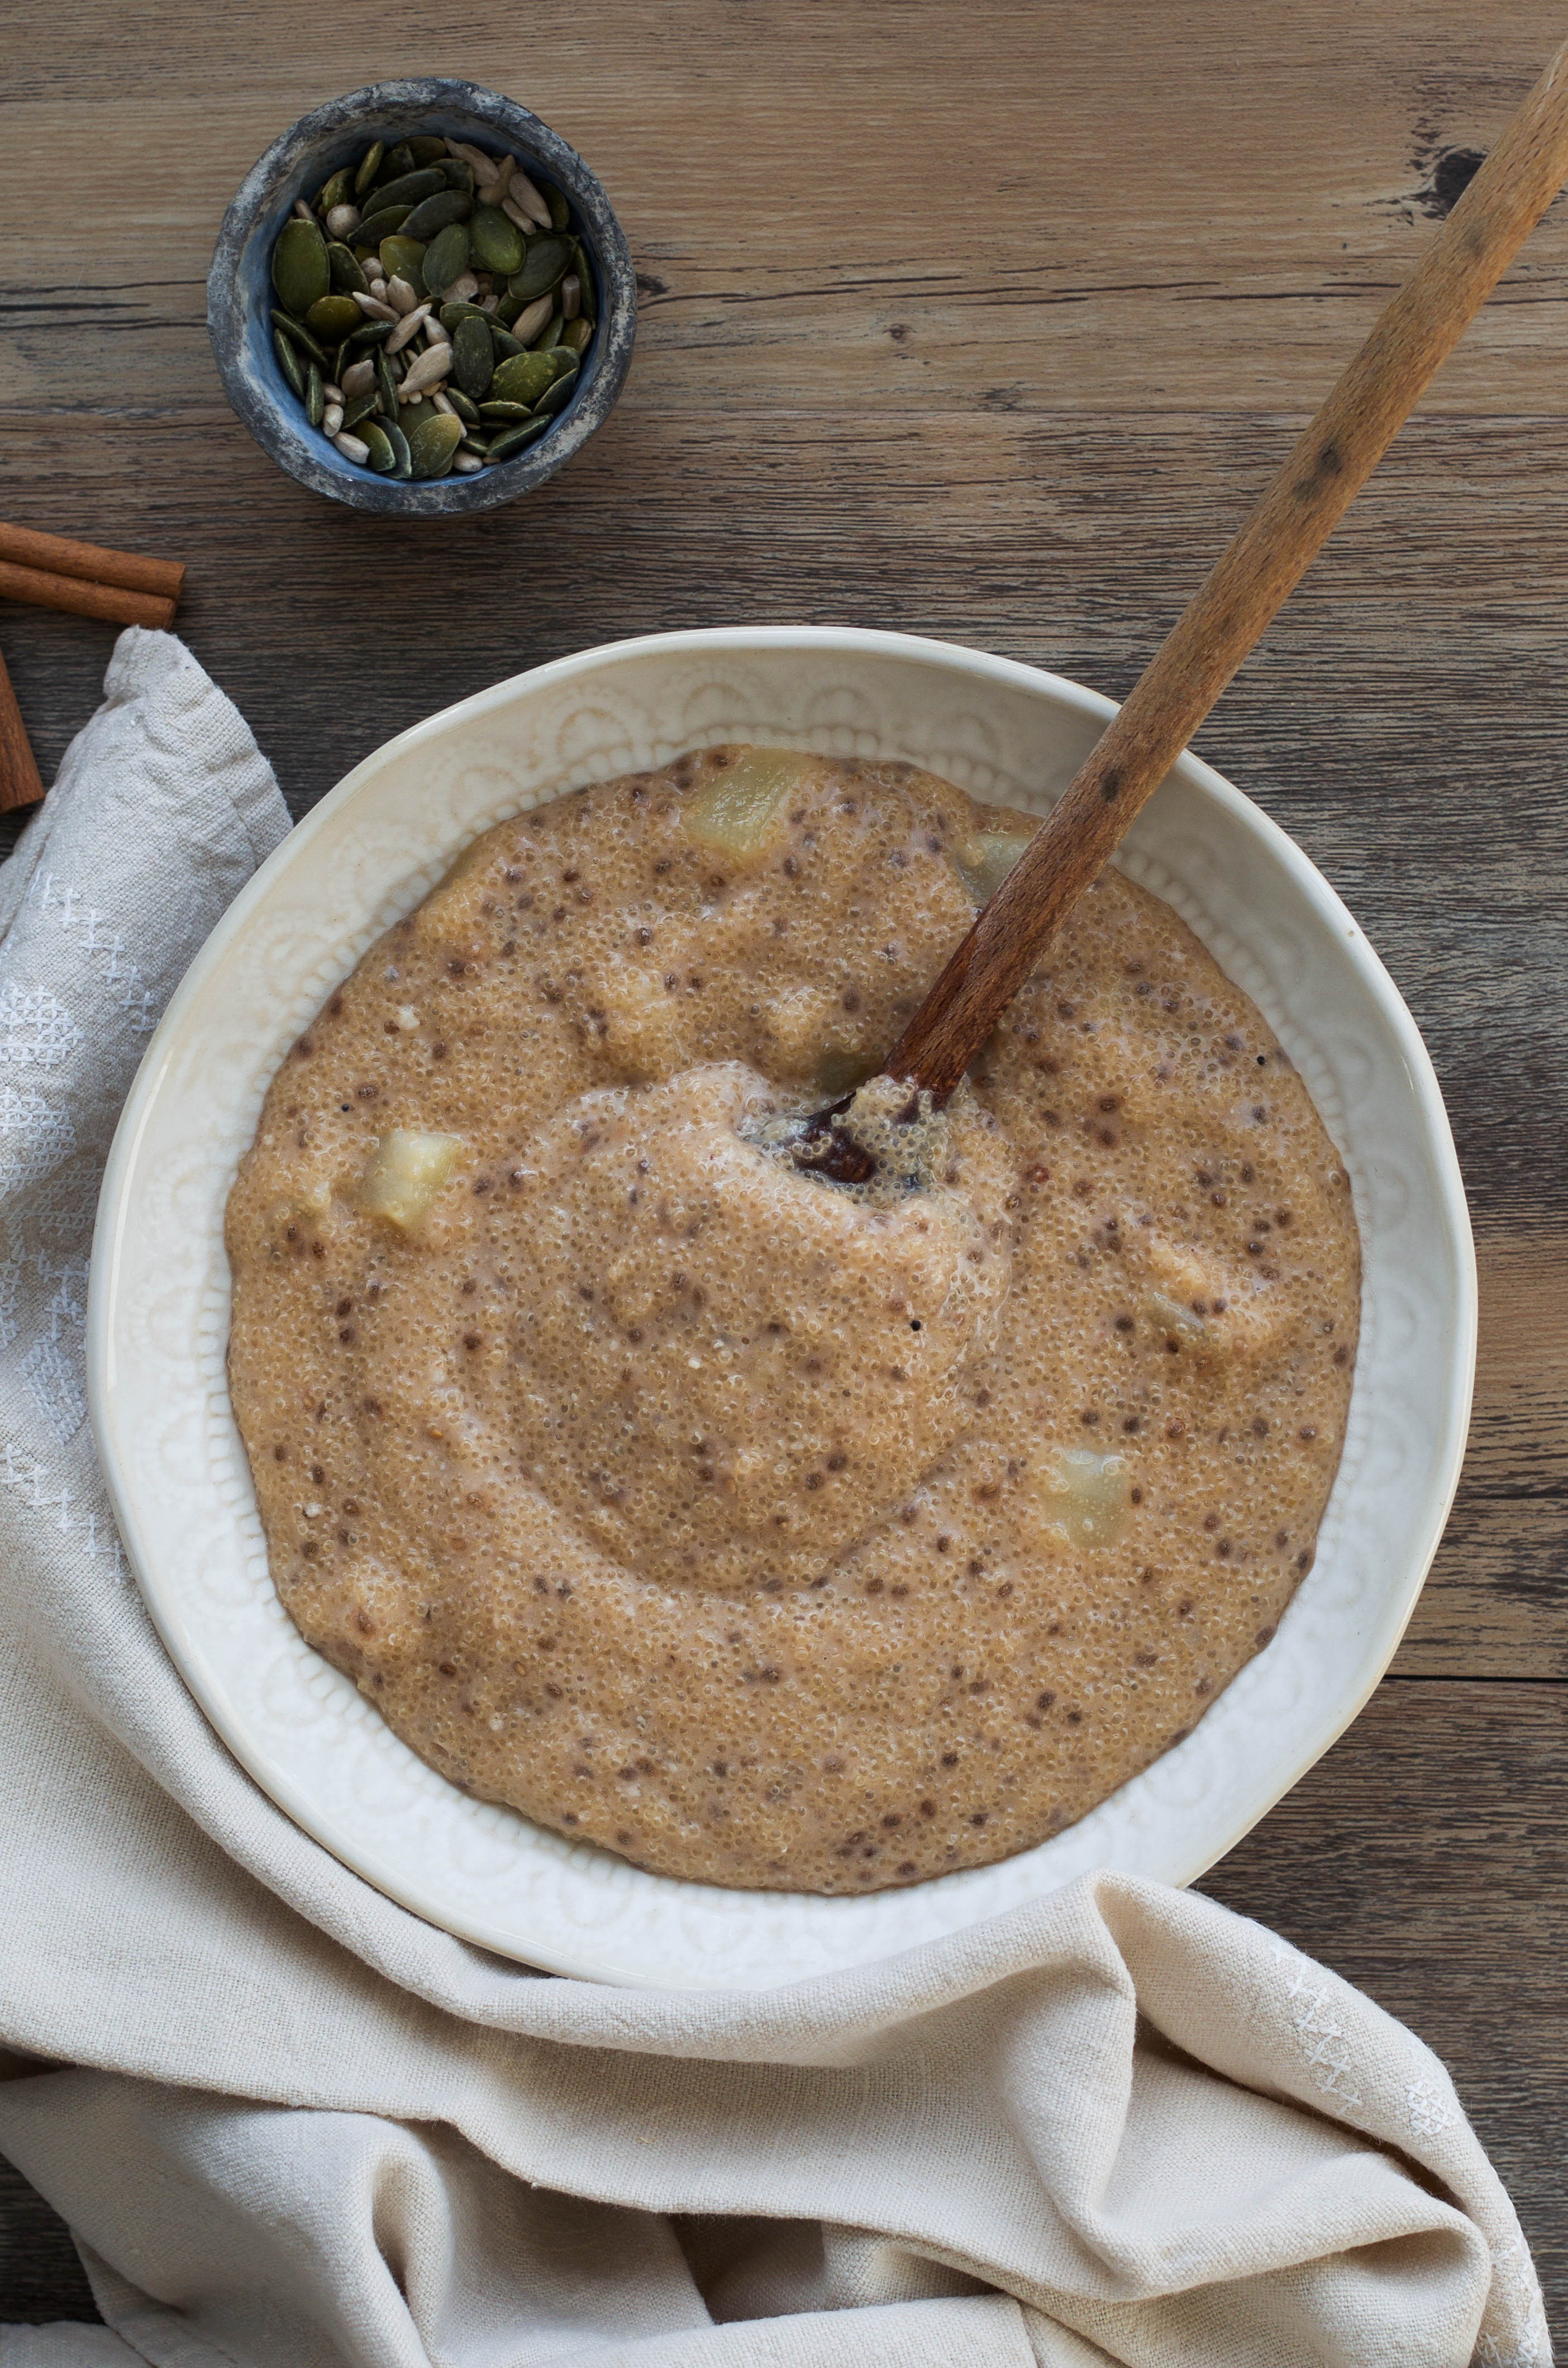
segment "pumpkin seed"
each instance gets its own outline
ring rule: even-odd
[[[469,426],[477,426],[481,416],[478,404],[457,385],[453,384],[447,389],[447,398],[454,413]]]
[[[513,427],[491,440],[485,457],[489,462],[499,462],[513,457],[542,436],[552,423],[550,419],[535,418]]]
[[[403,141],[397,143],[387,152],[377,176],[377,187],[405,176],[415,169],[413,154],[407,142]]]
[[[315,302],[328,293],[331,279],[325,239],[318,223],[290,217],[274,245],[271,267],[273,284],[284,311],[302,318]]]
[[[521,300],[506,293],[502,295],[497,303],[494,317],[497,322],[509,328],[515,324],[524,309]]]
[[[380,474],[392,474],[397,463],[394,450],[381,424],[375,420],[366,420],[361,432],[362,439],[366,445],[371,470]]]
[[[590,257],[581,238],[573,241],[574,252],[572,270],[579,280],[580,299],[580,314],[591,321],[597,316],[594,277]]]
[[[399,278],[415,290],[418,301],[423,301],[426,291],[422,268],[426,250],[423,243],[395,234],[381,242],[378,258],[390,278]]]
[[[580,315],[577,319],[565,323],[562,331],[560,350],[567,350],[580,355],[591,341],[594,326],[593,321]]]
[[[564,409],[576,389],[578,375],[577,368],[574,367],[559,376],[535,406],[536,416],[555,417]]]
[[[306,325],[323,344],[335,344],[351,335],[359,323],[360,310],[353,295],[346,293],[331,293],[324,295],[311,305],[305,316]]]
[[[375,211],[367,213],[353,236],[353,244],[357,252],[363,249],[379,248],[383,240],[402,230],[412,211],[407,205],[395,204],[389,207],[377,207]]]
[[[461,436],[461,421],[435,414],[414,430],[408,440],[414,476],[417,479],[435,479],[449,472]]]
[[[346,400],[343,425],[345,430],[351,430],[376,410],[380,399],[378,390],[373,386],[353,397]]]
[[[287,313],[275,309],[268,314],[274,329],[281,332],[301,355],[325,368],[327,357],[322,347],[305,326]]]
[[[460,321],[452,336],[452,374],[460,389],[476,402],[487,393],[495,365],[491,328],[483,318],[470,318]]]
[[[398,424],[406,438],[411,437],[416,428],[426,421],[440,416],[432,402],[427,397],[420,397],[399,409]]]
[[[447,160],[448,153],[445,140],[439,136],[428,135],[411,136],[406,143],[417,167],[424,167],[441,165]]]
[[[438,231],[426,247],[422,268],[426,287],[434,295],[443,294],[461,277],[466,268],[469,247],[469,233],[463,223],[454,222]]]
[[[449,156],[442,167],[448,187],[472,197],[475,186],[474,169],[465,159]]]
[[[350,200],[354,186],[355,174],[353,166],[345,166],[335,173],[324,185],[317,197],[316,211],[324,218],[330,211]]]
[[[412,474],[412,465],[407,439],[401,424],[393,421],[381,421],[379,426],[394,456],[394,467],[392,472],[396,479],[405,482]]]
[[[472,211],[472,200],[466,193],[458,190],[445,189],[419,202],[405,218],[404,234],[414,238],[430,240],[439,232],[465,221]]]
[[[533,416],[533,405],[514,400],[493,398],[479,404],[478,409],[481,418],[487,421],[497,421],[514,424]]]
[[[372,346],[383,344],[390,338],[396,324],[395,320],[376,318],[363,320],[358,327],[346,343],[356,354]]]
[[[381,413],[394,418],[398,410],[397,394],[398,382],[391,366],[386,345],[373,349],[376,382]]]
[[[305,393],[306,381],[304,369],[298,352],[279,328],[273,329],[273,347],[282,373],[295,394],[302,400]]]
[[[533,350],[543,351],[556,347],[564,325],[563,315],[558,311],[554,311],[546,328],[535,341]]]
[[[477,303],[448,301],[439,307],[439,316],[442,326],[453,333],[463,319],[474,319],[489,323],[491,316],[485,313]]]
[[[327,252],[332,288],[335,292],[369,292],[369,282],[363,269],[348,245],[335,239],[328,246]]]
[[[558,233],[566,231],[569,225],[570,214],[568,204],[562,192],[551,185],[545,193],[553,229]]]
[[[513,335],[499,327],[492,327],[491,336],[495,359],[499,361],[527,350],[526,346]]]
[[[553,381],[556,370],[548,357],[538,352],[527,352],[519,356],[511,357],[499,364],[494,374],[491,392],[494,399],[526,403],[531,409]]]
[[[320,427],[324,413],[324,382],[320,368],[313,362],[307,366],[303,398],[308,423],[313,427]]]
[[[353,185],[355,196],[362,199],[372,186],[384,160],[386,153],[384,143],[377,140],[369,149],[357,172]]]
[[[517,229],[495,205],[477,204],[470,221],[471,253],[476,267],[506,277],[521,268],[525,258],[526,244]]]
[[[438,169],[416,169],[377,186],[374,194],[376,208],[380,210],[401,203],[412,208],[426,198],[445,189],[446,186],[444,176]]]
[[[547,233],[530,242],[522,268],[509,279],[508,292],[528,303],[551,290],[564,275],[572,258],[572,242]]]

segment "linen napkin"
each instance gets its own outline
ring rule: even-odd
[[[177,641],[132,630],[119,642],[101,707],[0,876],[0,2148],[70,2221],[107,2326],[0,2329],[0,2368],[1446,2368],[1550,2361],[1541,2299],[1517,2220],[1437,2058],[1390,2016],[1258,1927],[1200,1898],[1111,1873],[872,1969],[756,1994],[632,1992],[537,1975],[448,1937],[381,1897],[293,1827],[226,1754],[168,1663],[125,1564],[95,1465],[82,1379],[84,1288],[97,1178],[118,1110],[162,1004],[223,906],[287,826],[275,781],[243,722]]]

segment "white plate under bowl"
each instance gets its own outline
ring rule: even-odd
[[[400,1742],[353,1685],[302,1642],[278,1600],[224,1376],[231,1287],[222,1236],[225,1200],[271,1076],[293,1039],[375,938],[422,899],[461,847],[497,820],[585,783],[662,764],[691,746],[749,739],[837,756],[911,759],[984,799],[1048,811],[1112,711],[1096,693],[1024,666],[934,642],[838,628],[679,632],[598,649],[509,680],[433,718],[369,757],[290,834],[220,922],[169,1005],[129,1099],[106,1171],[92,1264],[88,1326],[90,1395],[97,1444],[127,1548],[166,1647],[217,1731],[262,1787],[306,1830],[383,1892],[450,1931],[532,1965],[621,1983],[759,1987],[876,1960],[1039,1896],[1099,1863],[1187,1884],[1236,1842],[1338,1736],[1361,1707],[1396,1648],[1437,1544],[1457,1480],[1468,1420],[1477,1324],[1473,1253],[1460,1178],[1436,1078],[1412,1019],[1355,922],[1304,856],[1233,786],[1193,757],[1182,758],[1134,828],[1121,860],[1131,875],[1169,899],[1259,1007],[1301,1072],[1351,1175],[1364,1258],[1362,1327],[1346,1448],[1312,1567],[1268,1645],[1216,1701],[1190,1736],[1068,1831],[1002,1863],[870,1896],[835,1898],[722,1890],[659,1877],[458,1793]]]

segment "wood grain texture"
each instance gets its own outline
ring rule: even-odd
[[[378,743],[440,705],[542,659],[620,635],[692,624],[802,620],[892,626],[1005,652],[1124,696],[1174,620],[1534,78],[1564,28],[1545,0],[1415,0],[1397,12],[1326,0],[1249,12],[1226,0],[694,0],[676,14],[642,0],[542,1],[511,20],[461,0],[439,16],[386,0],[369,58],[361,22],[282,0],[224,14],[187,0],[15,0],[0,114],[0,199],[9,229],[0,310],[0,513],[21,523],[188,563],[178,630],[250,720],[298,814]],[[1416,1014],[1447,1093],[1480,1236],[1483,1329],[1474,1431],[1455,1515],[1392,1678],[1347,1736],[1205,1885],[1357,1979],[1442,2051],[1522,2209],[1568,2333],[1568,2215],[1558,2161],[1564,2098],[1554,2010],[1568,1691],[1568,801],[1567,203],[1558,201],[1199,736],[1199,748],[1290,829],[1355,910]],[[584,151],[622,215],[642,279],[642,327],[627,392],[608,427],[562,476],[511,509],[433,529],[342,513],[281,477],[223,406],[202,329],[205,271],[223,205],[264,145],[304,108],[367,75],[466,73],[531,105]],[[98,699],[112,628],[8,608],[0,631],[45,779]],[[66,244],[33,204],[41,163],[79,189],[116,192]]]

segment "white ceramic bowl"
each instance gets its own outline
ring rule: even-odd
[[[1112,712],[1103,697],[1025,666],[928,641],[835,628],[690,632],[605,647],[506,681],[422,723],[364,760],[275,851],[213,933],[168,1007],[131,1095],[107,1167],[92,1265],[88,1338],[92,1418],[125,1543],[165,1645],[216,1729],[257,1782],[303,1827],[380,1889],[452,1933],[541,1967],[620,1982],[757,1987],[869,1961],[975,1922],[1102,1863],[1187,1884],[1233,1845],[1338,1736],[1361,1707],[1396,1648],[1437,1544],[1457,1480],[1468,1420],[1477,1324],[1473,1254],[1460,1173],[1432,1065],[1396,990],[1345,907],[1290,840],[1210,768],[1184,757],[1136,825],[1121,859],[1130,874],[1168,898],[1264,1013],[1303,1075],[1350,1173],[1364,1252],[1363,1325],[1345,1452],[1314,1562],[1267,1648],[1244,1668],[1185,1741],[1068,1831],[1003,1863],[875,1896],[837,1898],[727,1891],[656,1877],[457,1793],[400,1742],[352,1685],[302,1642],[278,1601],[224,1375],[230,1284],[222,1235],[225,1199],[271,1076],[296,1034],[376,936],[419,901],[466,841],[499,819],[586,782],[663,763],[690,746],[744,738],[829,753],[912,759],[986,799],[1047,811]]]

